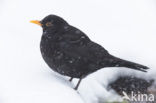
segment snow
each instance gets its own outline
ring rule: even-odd
[[[156,45],[155,47],[156,41],[156,4],[155,0],[85,0],[80,0],[76,1],[72,0],[33,0],[1,0],[0,3],[0,64],[0,103],[70,103],[96,103],[99,101],[109,101],[120,100],[121,98],[112,91],[107,91],[106,88],[109,82],[116,78],[116,76],[124,74],[133,74],[138,76],[150,78],[151,77],[155,78],[156,70]],[[73,83],[68,82],[69,77],[65,77],[53,72],[45,63],[42,58],[39,49],[39,45],[42,32],[41,28],[28,22],[35,19],[40,20],[50,14],[60,15],[71,24],[76,27],[77,27],[87,34],[90,38],[103,46],[112,54],[121,58],[129,60],[149,66],[151,68],[148,73],[139,72],[124,68],[107,68],[100,70],[84,79],[80,85],[78,92],[74,91],[73,89],[78,80],[74,78]]]

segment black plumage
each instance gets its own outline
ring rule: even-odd
[[[90,40],[88,36],[80,30],[74,27],[69,24],[62,18],[58,16],[54,15],[50,15],[46,17],[43,20],[38,23],[36,23],[41,25],[43,29],[43,34],[41,38],[40,48],[41,50],[42,55],[45,61],[49,66],[50,68],[59,73],[63,75],[71,77],[70,81],[74,78],[80,78],[79,82],[75,88],[76,89],[77,89],[82,79],[91,73],[92,73],[102,68],[107,67],[125,67],[146,72],[146,69],[148,69],[148,67],[135,63],[120,59],[108,53],[108,51],[106,50],[100,45]]]

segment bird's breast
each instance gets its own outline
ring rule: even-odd
[[[61,64],[62,59],[64,56],[63,52],[61,52],[59,48],[59,44],[58,40],[50,36],[51,37],[46,36],[42,36],[40,46],[41,53],[43,58],[48,65],[53,68],[58,68]]]
[[[57,46],[56,43],[51,36],[42,36],[40,45],[40,49],[42,54],[42,56],[46,57],[44,56],[48,57],[51,57],[56,50],[57,50]]]

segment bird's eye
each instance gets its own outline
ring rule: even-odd
[[[47,27],[52,26],[52,23],[51,22],[47,22],[46,25]]]

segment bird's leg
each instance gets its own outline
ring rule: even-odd
[[[77,90],[81,82],[82,78],[80,78],[75,88],[73,89]]]
[[[73,79],[73,77],[72,77],[69,79],[70,83]]]

